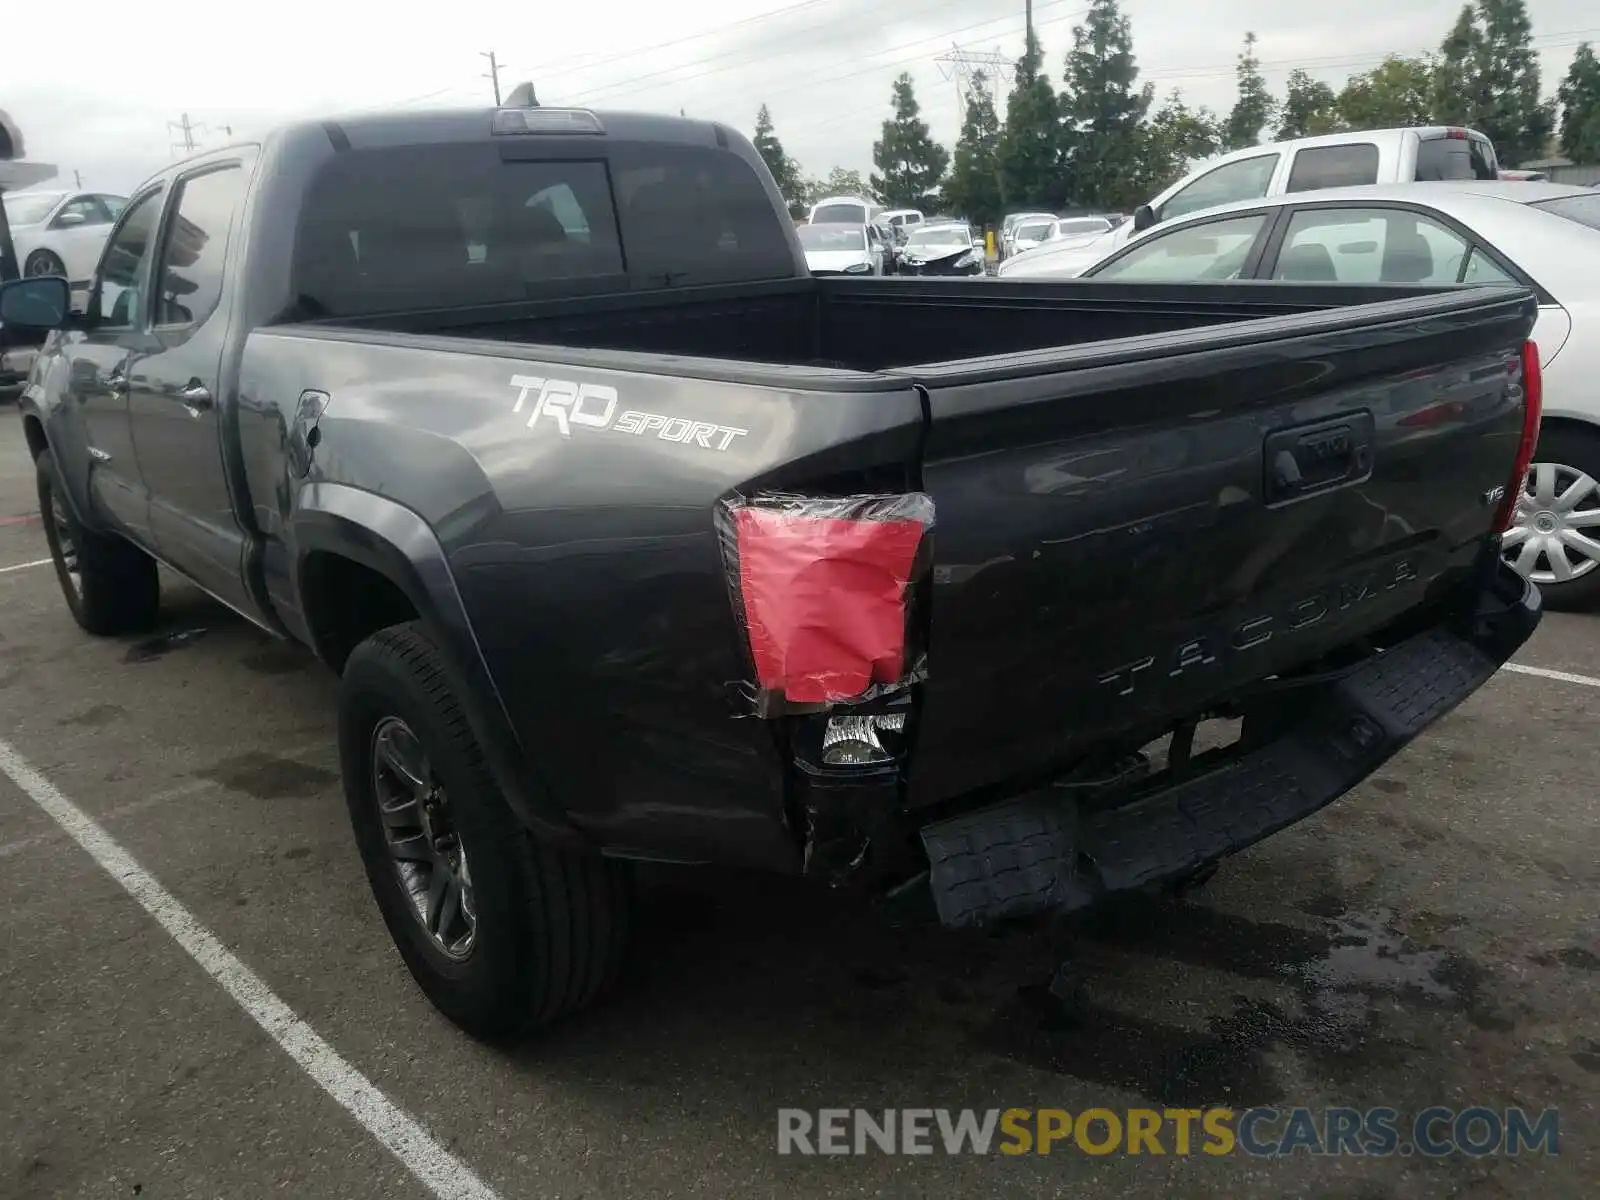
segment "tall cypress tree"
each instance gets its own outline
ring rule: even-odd
[[[1232,151],[1258,145],[1264,129],[1272,122],[1276,105],[1267,87],[1255,50],[1257,37],[1253,31],[1246,34],[1244,48],[1236,63],[1237,99],[1225,122],[1223,133],[1224,149]]]
[[[1018,60],[1013,88],[1008,99],[1005,124],[1000,139],[998,158],[1003,204],[1010,209],[1059,204],[1068,193],[1063,162],[1060,106],[1056,92],[1042,70],[1043,54],[1037,36],[1030,33],[1023,56]]]
[[[1074,48],[1067,54],[1060,108],[1065,145],[1069,152],[1074,186],[1072,199],[1085,205],[1110,207],[1144,201],[1139,178],[1144,121],[1153,101],[1153,86],[1139,86],[1129,21],[1120,11],[1118,0],[1092,0],[1084,24],[1073,28]]]
[[[966,104],[966,111],[960,136],[955,146],[950,176],[946,189],[950,203],[954,210],[978,226],[992,226],[1000,220],[1002,204],[1000,189],[998,157],[1000,123],[988,91],[986,77],[980,71],[974,75]]]
[[[873,160],[879,171],[870,178],[871,186],[890,207],[928,208],[936,205],[939,187],[949,163],[949,153],[933,139],[927,123],[921,119],[911,76],[907,71],[894,81],[892,94],[893,116],[882,124],[882,136],[873,146]]]

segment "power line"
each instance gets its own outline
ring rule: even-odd
[[[859,69],[835,75],[808,77],[798,86],[766,93],[767,98],[844,80],[925,58],[928,51],[924,48],[907,57],[885,63],[873,63]],[[875,52],[876,55],[890,54],[916,46],[925,47],[929,41],[943,41],[971,31],[983,29],[1016,18],[992,17],[957,29],[924,36],[903,44]],[[649,87],[638,89],[631,83],[622,85],[619,92],[615,84],[587,94],[585,103],[593,104],[597,100],[612,101],[640,90],[653,90]],[[712,70],[699,72],[668,81],[672,85],[680,85],[717,74],[732,68],[717,68]],[[1038,9],[1053,8],[1064,3],[1078,3],[1080,0],[1047,0]],[[1054,18],[1049,24],[1083,15],[1088,10],[1080,10],[1067,17]],[[759,65],[746,62],[743,66]]]
[[[748,47],[737,46],[730,49],[696,60],[653,71],[643,75],[634,75],[620,83],[598,85],[599,93],[614,92],[619,87],[624,89],[620,94],[629,95],[648,88],[639,86],[655,79],[664,79],[668,85],[684,81],[666,78],[687,69],[704,67],[723,60],[735,59],[730,65],[698,72],[688,78],[700,78],[729,71],[753,68],[762,65],[751,59]],[[923,15],[950,9],[970,10],[970,0],[940,0],[932,5],[925,4],[909,11],[908,15]],[[823,31],[829,36],[817,45],[832,49],[837,39],[837,21],[822,25],[804,26],[794,32]],[[787,52],[808,48],[808,43],[791,38],[786,41],[785,48]],[[990,18],[991,22],[1005,18]]]

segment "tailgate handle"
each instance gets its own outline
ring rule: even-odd
[[[1273,432],[1264,439],[1264,498],[1269,505],[1289,502],[1339,487],[1361,482],[1370,476],[1373,465],[1374,420],[1370,412],[1362,411],[1336,418]]]

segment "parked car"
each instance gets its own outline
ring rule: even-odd
[[[1043,283],[813,278],[772,177],[747,138],[722,125],[656,116],[513,107],[311,120],[171,165],[137,189],[108,241],[82,315],[55,277],[0,286],[3,329],[51,330],[20,404],[46,540],[68,611],[97,636],[149,629],[161,603],[159,561],[274,635],[306,644],[339,674],[338,739],[347,807],[378,908],[411,974],[438,1009],[475,1034],[500,1038],[588,1004],[617,972],[629,934],[629,861],[663,860],[792,873],[874,894],[924,895],[952,928],[1079,907],[1116,892],[1185,879],[1334,801],[1482,684],[1538,624],[1539,592],[1503,563],[1498,548],[1538,425],[1537,299],[1528,289]],[[1196,723],[1216,715],[1241,721],[1236,745],[1192,753]],[[1171,733],[1162,770],[1138,769],[1140,747]]]
[[[1448,180],[1495,180],[1500,172],[1492,143],[1483,133],[1467,128],[1440,126],[1329,134],[1240,149],[1209,162],[1136,209],[1132,219],[1097,241],[1094,258],[1103,257],[1154,225],[1225,203],[1335,187]],[[1051,253],[1057,247],[1047,245],[1032,253]],[[1030,270],[1018,262],[1010,270]]]
[[[924,215],[920,210],[912,209],[895,209],[881,212],[877,219],[885,223],[900,234],[906,234],[924,221]]]
[[[1046,240],[1057,240],[1067,238],[1092,237],[1108,233],[1116,227],[1116,221],[1106,216],[1087,216],[1059,217],[1050,228]]]
[[[1025,217],[1016,222],[1007,235],[1007,258],[1022,254],[1048,240],[1059,219],[1051,217]]]
[[[985,274],[985,254],[982,246],[974,238],[969,224],[953,222],[926,222],[909,233],[900,257],[899,272],[906,275],[925,276],[931,275],[980,276]]]
[[[112,224],[126,202],[126,197],[104,193],[26,190],[6,193],[0,201],[4,206],[18,262],[24,275],[59,275],[77,286],[88,282]]]
[[[1020,212],[1008,214],[1003,218],[998,241],[997,251],[999,258],[1003,260],[1013,252],[1011,236],[1018,223],[1024,220],[1033,220],[1054,221],[1056,217],[1055,213],[1041,212]]]
[[[1226,279],[1285,279],[1303,283],[1386,284],[1516,283],[1531,289],[1541,302],[1533,337],[1540,348],[1544,393],[1544,429],[1505,544],[1506,557],[1540,586],[1551,608],[1590,608],[1600,602],[1600,397],[1593,383],[1600,374],[1600,197],[1590,188],[1557,184],[1472,181],[1307,192],[1223,206],[1155,227],[1141,238],[1077,272],[1087,279],[1170,283]],[[1071,263],[1058,272],[1039,271],[1035,277],[1068,277]]]
[[[884,212],[883,206],[862,197],[830,197],[818,201],[812,206],[808,218],[809,224],[848,224],[862,226],[878,220]]]
[[[858,274],[863,275],[881,275],[885,273],[885,248],[875,227],[842,224],[810,224],[796,230],[812,275]]]

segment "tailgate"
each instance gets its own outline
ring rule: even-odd
[[[1052,770],[1097,742],[1193,714],[1262,677],[1303,665],[1378,628],[1467,572],[1493,521],[1496,497],[1513,469],[1522,429],[1520,350],[1537,314],[1532,296],[1516,288],[1464,290],[1058,351],[917,368],[932,418],[924,456],[924,486],[936,505],[930,663],[909,795],[919,805]]]

